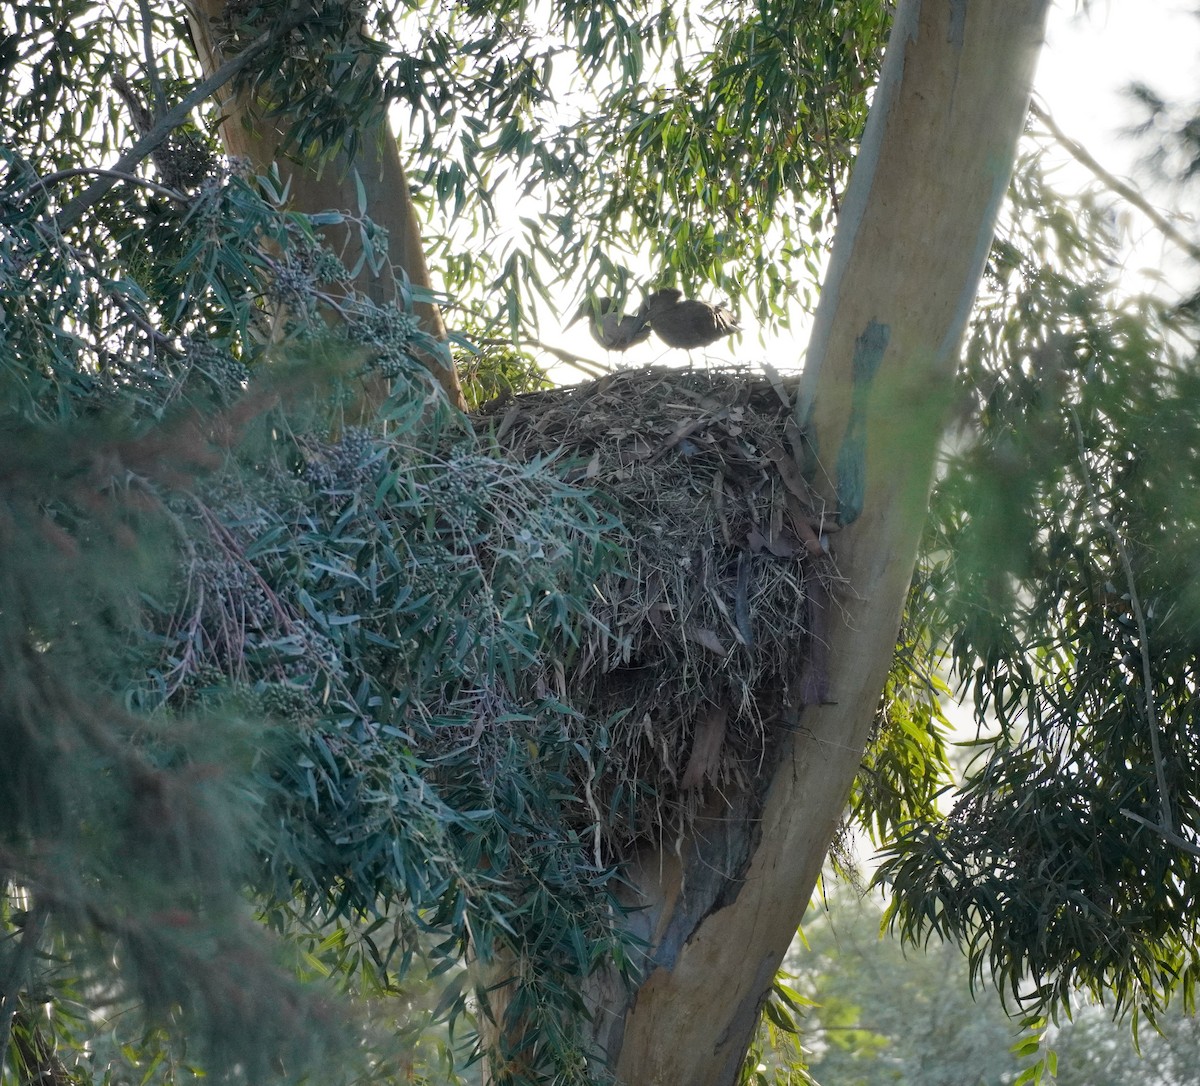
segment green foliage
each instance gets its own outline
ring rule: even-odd
[[[809,1072],[809,1051],[801,1044],[802,1020],[813,1002],[793,986],[794,976],[780,971],[764,1004],[757,1029],[740,1071],[739,1086],[819,1086]]]
[[[0,776],[0,884],[0,979],[5,1057],[34,1071],[59,1074],[58,1040],[95,1032],[87,1018],[114,1019],[140,1005],[145,1021],[187,1041],[188,1059],[204,1061],[212,1075],[267,1077],[282,1063],[312,1066],[335,1045],[340,1014],[290,979],[285,957],[254,921],[239,890],[255,868],[254,845],[268,834],[256,764],[271,757],[273,744],[258,725],[225,711],[165,719],[132,711],[121,687],[138,656],[139,593],[160,591],[170,581],[171,518],[154,487],[180,470],[167,448],[187,457],[177,422],[137,434],[120,421],[25,424],[3,419],[6,464],[0,491],[0,660],[0,739],[6,752]]]
[[[458,1023],[474,1006],[503,1017],[501,1060],[525,1076],[585,1081],[583,980],[602,963],[633,971],[638,951],[617,935],[613,877],[592,847],[598,814],[585,797],[603,753],[582,742],[566,683],[593,583],[620,560],[616,525],[550,461],[511,464],[449,412],[415,355],[450,356],[418,329],[402,272],[394,307],[354,293],[321,228],[351,229],[377,272],[390,275],[386,238],[363,210],[291,215],[276,179],[208,165],[211,139],[189,124],[144,172],[93,188],[94,168],[189,91],[198,73],[180,16],[144,5],[51,0],[6,10],[0,50],[0,438],[0,651],[2,1016],[10,1065],[49,1074],[148,1081],[322,1073],[318,1059],[340,1031],[361,1051],[344,1075],[417,1074],[396,1050],[326,1006],[324,996],[419,990],[427,1012]],[[928,551],[852,814],[893,848],[883,874],[899,894],[895,920],[914,940],[942,933],[967,943],[972,971],[1049,1010],[1079,986],[1155,1015],[1175,990],[1190,1001],[1197,971],[1195,838],[1197,438],[1194,311],[1114,296],[1097,217],[1061,204],[1031,170],[1023,172],[969,346],[961,433],[937,491]],[[771,317],[811,285],[873,81],[889,5],[720,2],[682,11],[643,4],[366,5],[331,1],[313,5],[231,3],[221,42],[264,48],[244,80],[290,130],[290,154],[330,163],[373,130],[385,102],[407,104],[416,194],[435,230],[433,261],[473,313],[466,326],[529,328],[557,285],[582,278],[617,298],[629,292],[633,258],[652,260],[661,283],[710,284]],[[953,816],[936,818],[945,757],[934,662],[944,650],[1000,736],[982,748]],[[524,387],[538,377],[505,352],[482,365],[474,394]],[[365,382],[393,390],[378,419],[353,417]],[[767,1011],[770,1030],[788,1032],[797,1002],[781,988]],[[583,102],[561,82],[563,69],[586,78],[596,99]],[[778,1082],[804,1072],[768,1066]]]
[[[441,453],[424,405],[433,391],[402,382],[384,410],[386,430],[345,429],[335,440],[299,427],[304,402],[262,410],[299,378],[283,367],[204,423],[219,432],[251,409],[231,456],[215,449],[190,413],[168,427],[124,425],[114,437],[82,422],[10,424],[7,436],[26,456],[9,466],[8,508],[20,513],[5,547],[6,684],[10,785],[6,879],[20,908],[10,926],[15,989],[43,991],[21,954],[33,918],[46,913],[72,969],[80,969],[74,946],[104,935],[122,981],[105,980],[114,1007],[139,1001],[151,1016],[171,1016],[212,1072],[227,1064],[267,1074],[277,1058],[262,1036],[269,1027],[319,1043],[329,1030],[302,1026],[297,995],[280,996],[261,951],[238,943],[263,936],[245,913],[240,890],[248,886],[283,932],[314,931],[356,944],[339,968],[389,984],[432,950],[438,969],[458,961],[469,939],[481,960],[508,946],[530,970],[521,994],[536,1001],[545,1036],[559,1036],[546,1059],[559,1059],[578,1025],[580,979],[621,950],[612,931],[613,901],[578,827],[592,816],[573,791],[583,754],[562,724],[570,709],[544,686],[553,661],[569,654],[581,599],[613,549],[601,538],[612,526],[546,464],[509,465],[456,429]],[[115,517],[107,538],[102,497],[116,478],[157,518]],[[78,497],[70,504],[47,485],[49,447]],[[243,958],[265,974],[257,989],[239,972]],[[61,562],[40,557],[44,538],[62,550]],[[77,676],[82,690],[69,695],[55,677]],[[155,577],[131,577],[142,554]],[[83,783],[105,762],[103,789]],[[444,1009],[462,1012],[469,987]],[[201,957],[191,944],[200,936],[212,949]]]
[[[404,106],[406,151],[416,200],[426,209],[430,264],[442,271],[444,286],[465,305],[460,327],[485,334],[500,323],[532,340],[539,316],[573,308],[581,278],[593,293],[626,296],[634,259],[658,267],[657,285],[707,286],[748,305],[766,322],[785,321],[796,298],[811,306],[820,260],[865,114],[889,22],[888,5],[778,2],[750,7],[728,0],[683,13],[640,1],[531,9],[525,0],[458,6],[325,2],[300,10],[276,0],[263,4],[230,3],[214,36],[228,56],[253,43],[261,52],[239,77],[267,111],[286,119],[289,155],[327,161],[372,136],[386,102]],[[149,120],[162,115],[199,78],[184,19],[135,4],[102,5],[89,0],[54,0],[14,13],[0,77],[0,116],[11,152],[45,176],[95,163],[139,134],[135,110],[117,90],[124,80]],[[126,244],[124,258],[133,269],[175,246],[182,208],[165,192],[123,185],[106,199],[108,225]],[[192,173],[175,167],[212,143],[190,123],[154,158],[156,178],[170,187]],[[82,187],[79,177],[63,177],[52,185],[64,198]],[[581,72],[591,100],[579,97]]]
[[[940,634],[960,680],[970,689],[982,727],[998,729],[981,747],[948,820],[911,826],[892,847],[881,875],[897,895],[892,919],[914,940],[933,934],[964,940],[975,978],[990,976],[1034,1012],[1067,1004],[1076,988],[1153,1018],[1174,993],[1191,1007],[1200,959],[1193,925],[1200,890],[1195,849],[1200,820],[1194,770],[1200,736],[1194,709],[1200,604],[1191,588],[1196,562],[1199,426],[1195,323],[1163,302],[1119,296],[1110,286],[1111,260],[1099,208],[1068,208],[1057,200],[1028,161],[1017,179],[1014,218],[989,267],[990,292],[975,319],[967,348],[963,434],[935,492],[925,568],[913,606],[923,626]]]
[[[875,728],[853,786],[848,817],[868,833],[875,844],[891,841],[908,825],[933,821],[938,818],[938,799],[951,783],[946,739],[950,727],[942,706],[951,691],[933,669],[934,654],[929,644],[920,644],[910,623],[903,627],[882,697]]]
[[[815,903],[804,927],[806,946],[795,948],[787,963],[797,987],[811,1002],[800,1025],[809,1053],[809,1069],[816,1083],[863,1086],[920,1083],[924,1086],[998,1086],[1014,1081],[1023,1062],[1010,1051],[1019,1031],[992,993],[985,990],[972,1000],[965,960],[956,945],[932,941],[924,953],[906,952],[899,939],[880,937],[881,903],[876,896],[863,897],[850,885],[825,879],[825,899]]]
[[[521,393],[548,387],[549,383],[540,368],[528,355],[507,345],[493,343],[476,350],[455,352],[454,362],[469,410],[475,411],[484,405],[499,400],[505,400]]]
[[[507,464],[455,429],[444,455],[419,444],[429,432],[420,397],[404,383],[382,411],[393,431],[390,437],[350,428],[333,441],[294,429],[281,440],[248,442],[245,466],[230,465],[190,500],[196,543],[185,600],[165,618],[163,652],[151,698],[234,696],[290,722],[303,738],[304,751],[284,768],[292,838],[272,860],[278,898],[287,899],[294,879],[310,909],[353,917],[408,900],[418,929],[443,931],[443,953],[458,957],[471,922],[477,954],[486,956],[495,940],[539,943],[536,960],[585,975],[596,963],[595,930],[608,928],[605,875],[586,858],[570,816],[571,767],[580,760],[562,724],[570,709],[545,687],[550,660],[568,655],[588,584],[615,554],[601,536],[612,526],[545,464]],[[380,967],[412,952],[413,928],[379,950]],[[276,435],[297,422],[293,412],[263,422]]]
[[[600,961],[629,960],[613,925],[616,908],[584,831],[594,815],[574,789],[591,762],[577,742],[560,680],[594,579],[617,558],[613,522],[549,462],[510,463],[472,435],[413,357],[446,351],[418,329],[411,307],[419,295],[400,281],[398,306],[382,307],[345,287],[350,274],[318,239],[322,225],[356,229],[378,271],[387,275],[386,238],[364,216],[290,214],[273,178],[214,172],[187,195],[135,180],[93,200],[70,175],[45,179],[41,149],[14,141],[0,185],[3,477],[6,541],[1,568],[6,746],[4,1020],[13,1024],[8,1056],[29,1066],[53,1052],[53,1073],[113,1075],[177,1080],[194,1073],[256,1077],[322,1072],[316,1059],[339,1035],[381,1066],[404,1069],[405,1061],[325,1007],[330,970],[351,994],[380,993],[456,966],[468,945],[478,961],[509,954],[529,970],[523,990],[548,1041],[528,1067],[568,1063],[579,1046],[580,982]],[[393,393],[369,427],[346,423],[363,381],[390,380]],[[433,1010],[460,1017],[474,991],[457,980]],[[35,104],[36,90],[8,102],[7,123]],[[63,70],[82,95],[95,67]],[[65,205],[79,210],[69,231],[55,229]],[[283,942],[253,923],[252,902]],[[501,380],[526,381],[510,364]]]
[[[578,299],[551,297],[554,285],[586,279],[600,293],[622,298],[631,286],[628,266],[635,256],[659,267],[659,284],[708,285],[749,304],[764,321],[786,320],[789,306],[801,292],[810,303],[820,257],[859,135],[890,19],[886,3],[847,5],[776,0],[763,6],[721,1],[685,12],[641,1],[532,7],[526,0],[457,6],[381,4],[366,13],[375,37],[362,33],[363,5],[327,3],[279,38],[249,81],[290,119],[292,142],[308,154],[327,154],[353,144],[381,101],[403,103],[415,195],[428,209],[432,264],[442,268],[447,289],[475,306],[480,327],[502,322],[530,336],[543,302],[560,314]],[[244,45],[291,13],[281,2],[229,7],[228,45]]]
[[[1196,1019],[1176,1006],[1162,1015],[1161,1034],[1143,1026],[1139,1031],[1140,1050],[1131,1045],[1127,1024],[1113,1021],[1106,1009],[1082,1001],[1070,1018],[1061,1015],[1057,1022],[1009,1016],[991,986],[973,986],[968,961],[957,946],[932,937],[920,953],[881,927],[885,903],[875,893],[863,896],[849,884],[825,879],[825,893],[805,922],[803,945],[796,944],[785,963],[805,1004],[800,1023],[808,1071],[816,1082],[832,1086],[979,1085],[983,1086],[1054,1081],[1060,1086],[1123,1086],[1137,1082],[1179,1086],[1194,1081],[1200,1042]],[[759,1062],[789,1064],[787,1048],[773,1043]]]

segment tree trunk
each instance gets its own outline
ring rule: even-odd
[[[957,354],[1013,167],[1044,24],[1048,0],[905,0],[899,5],[882,75],[843,208],[796,411],[816,450],[815,480],[844,528],[834,536],[837,567],[850,586],[829,610],[829,703],[804,708],[797,731],[787,736],[764,797],[739,797],[700,823],[681,859],[668,850],[645,855],[628,871],[643,908],[632,920],[651,944],[651,963],[637,992],[597,991],[594,1032],[620,1082],[632,1086],[727,1086],[735,1081],[771,982],[802,917],[843,810],[880,700],[915,560]]]
[[[281,118],[263,118],[246,94],[235,95],[227,86],[221,93],[222,137],[228,154],[249,160],[258,171],[275,165],[290,189],[292,207],[303,212],[355,208],[358,204],[358,180],[362,185],[372,221],[388,230],[391,262],[403,268],[413,286],[429,289],[431,285],[418,222],[397,143],[382,112],[373,126],[359,133],[358,149],[352,160],[340,154],[318,171],[279,154],[286,137]],[[188,0],[187,9],[200,59],[207,72],[212,73],[224,61],[211,30],[226,8],[226,0]],[[423,358],[457,407],[466,408],[456,371],[433,358]],[[395,297],[391,282],[373,275],[365,266],[354,286],[380,304]],[[419,302],[413,307],[425,331],[442,342],[447,338],[439,308],[431,303]],[[361,253],[355,234],[349,231],[344,239],[344,258],[351,265]]]

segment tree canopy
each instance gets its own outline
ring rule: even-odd
[[[421,1009],[451,1025],[439,1057],[457,1074],[476,1047],[470,1024],[500,1026],[488,1073],[498,1081],[601,1082],[606,1072],[588,1042],[597,978],[618,988],[642,974],[646,947],[614,840],[661,832],[638,817],[666,800],[637,776],[601,810],[620,714],[592,720],[571,681],[597,624],[596,595],[630,575],[633,541],[619,506],[569,457],[512,455],[500,444],[503,414],[475,426],[448,401],[434,375],[469,355],[468,403],[542,384],[528,352],[542,322],[599,293],[626,299],[639,284],[718,290],[769,323],[812,307],[891,23],[890,4],[716,2],[703,6],[230,2],[198,32],[208,6],[52,0],[4,7],[0,48],[0,658],[0,1031],[7,1077],[67,1082],[434,1075],[413,1062]],[[1122,292],[1105,196],[1069,202],[1053,192],[1030,154],[1019,166],[971,320],[918,572],[847,818],[881,844],[893,923],[914,942],[935,935],[964,944],[974,978],[994,978],[1029,1015],[1053,1014],[1081,991],[1152,1019],[1176,996],[1191,1008],[1197,972],[1196,642],[1197,306]],[[330,177],[379,139],[387,110],[395,116],[433,284],[399,267],[364,167],[351,205],[296,209],[291,164]],[[946,817],[937,804],[948,777],[941,666],[972,698],[982,726],[977,755]],[[214,91],[235,91],[276,145],[275,167],[222,158]],[[1160,138],[1158,161],[1194,182],[1194,121]],[[1143,87],[1148,120],[1167,130],[1168,104]],[[427,314],[444,310],[449,340]]]

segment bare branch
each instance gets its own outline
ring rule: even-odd
[[[276,38],[300,23],[303,17],[301,13],[296,13],[291,18],[276,25],[262,34],[237,55],[224,63],[210,76],[200,82],[171,109],[158,118],[152,129],[136,141],[118,160],[111,170],[107,171],[83,192],[68,202],[56,216],[58,230],[64,231],[77,222],[85,211],[101,199],[114,187],[119,177],[127,175],[167,139],[171,132],[185,122],[192,109],[207,98],[241,71]]]
[[[526,341],[532,346],[552,356],[561,362],[592,378],[600,378],[612,372],[611,367],[606,366],[545,343],[537,338],[530,338]]]
[[[14,197],[12,202],[17,203],[32,196],[36,191],[48,189],[50,185],[72,177],[89,175],[110,178],[114,181],[126,181],[149,189],[159,195],[179,203],[187,203],[187,197],[180,192],[134,174],[114,169],[86,167],[74,167],[60,170],[40,178],[25,190]]]
[[[1130,185],[1107,170],[1080,144],[1068,137],[1045,110],[1035,103],[1031,103],[1030,111],[1047,129],[1050,135],[1074,158],[1089,170],[1109,189],[1138,208],[1167,237],[1186,251],[1194,259],[1200,262],[1200,246],[1185,236],[1182,232]]]

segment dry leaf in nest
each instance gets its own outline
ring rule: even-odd
[[[636,782],[654,801],[641,817],[655,820],[664,808],[683,810],[682,794],[706,785],[742,788],[759,772],[781,729],[807,700],[828,700],[822,639],[814,645],[809,634],[825,620],[835,573],[821,536],[828,526],[802,472],[802,436],[794,423],[783,381],[742,371],[624,370],[583,385],[524,394],[504,405],[501,425],[485,413],[478,427],[493,429],[502,448],[520,460],[557,455],[573,464],[570,477],[611,500],[627,530],[628,568],[597,583],[596,621],[569,679],[572,703],[588,718],[610,723],[609,788]],[[649,826],[626,827],[639,835]]]

